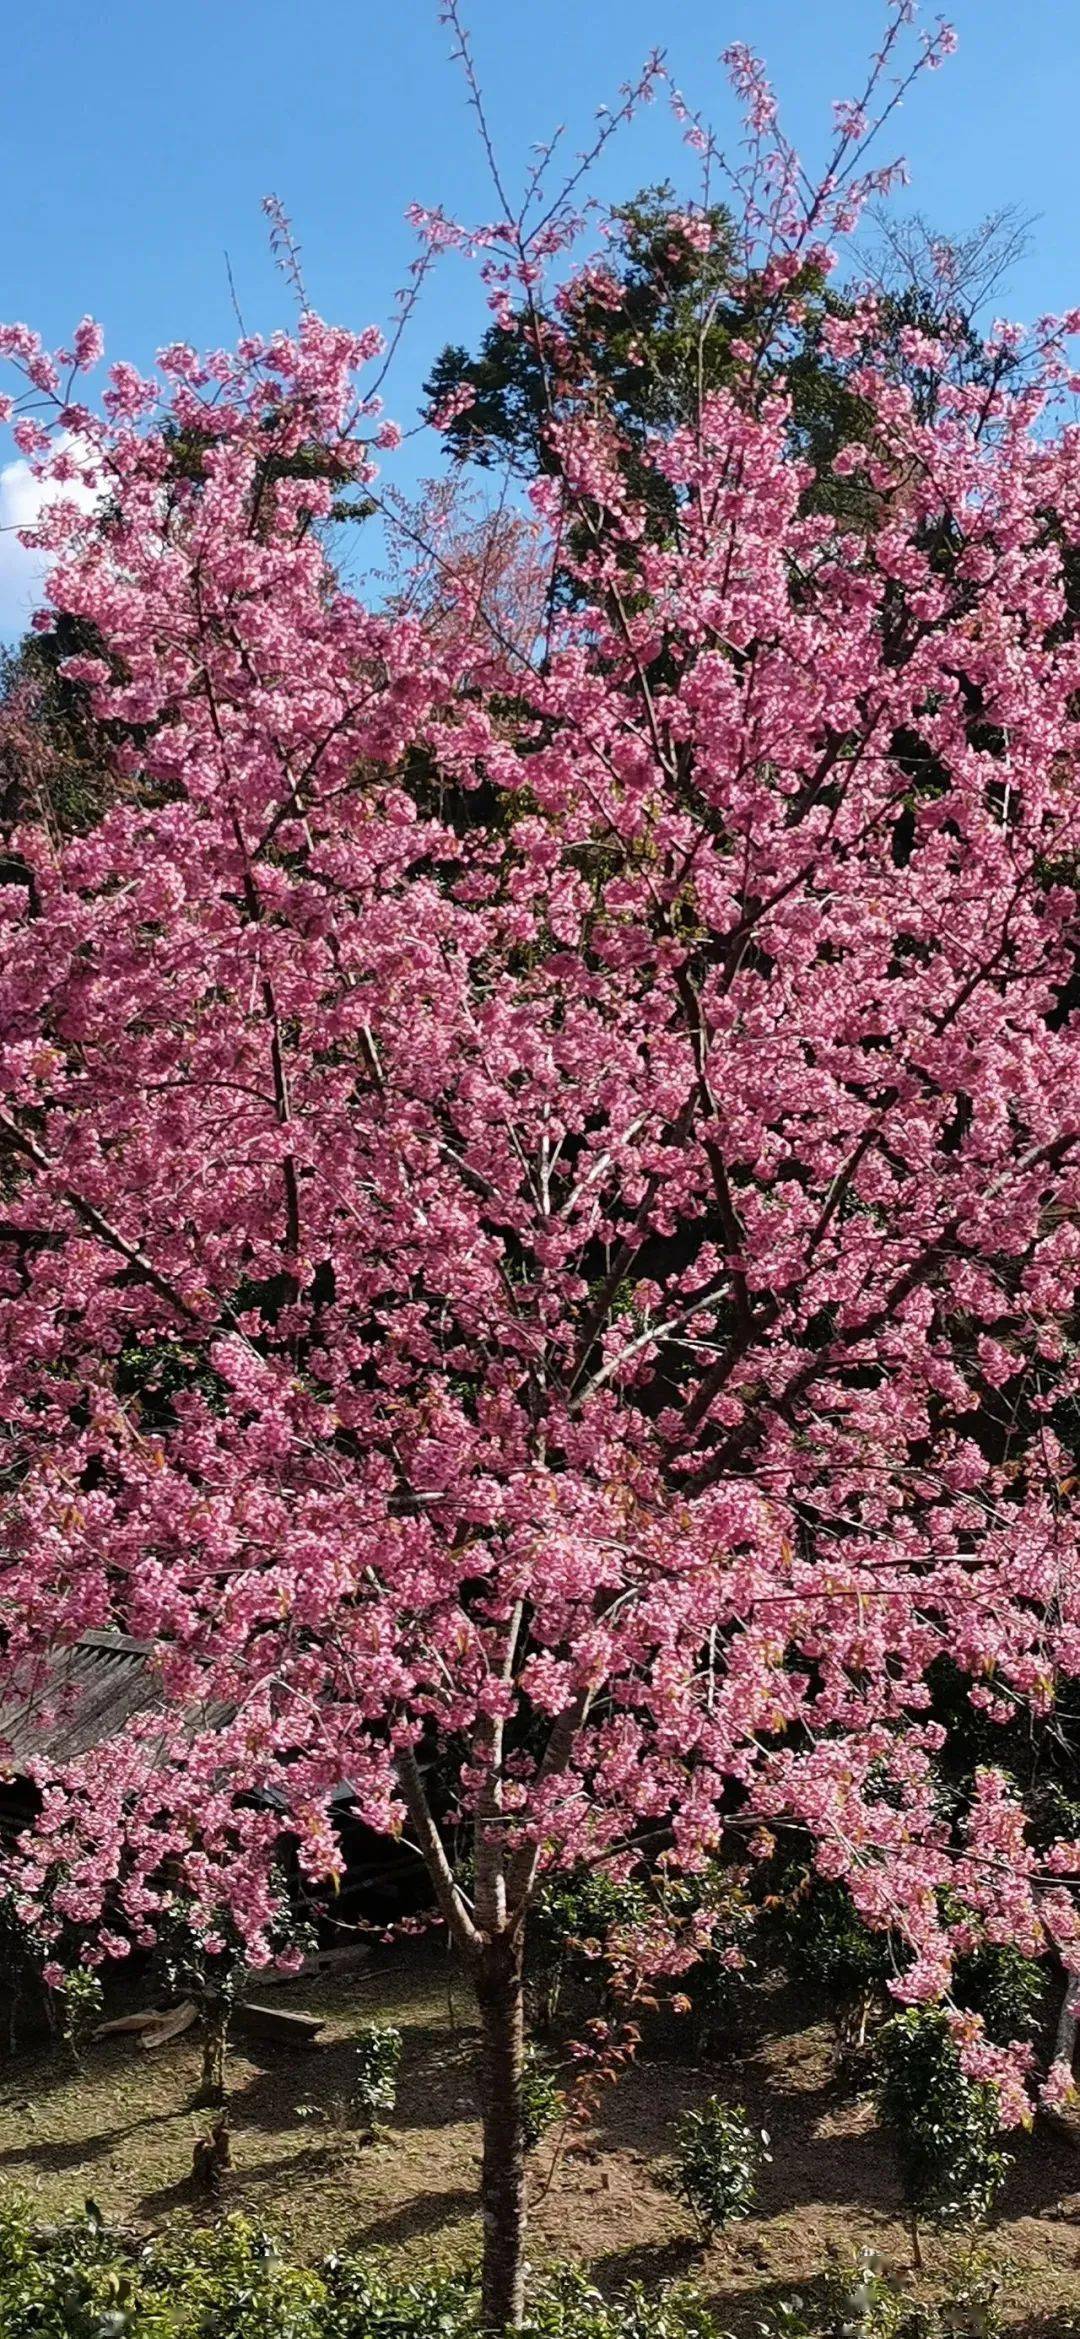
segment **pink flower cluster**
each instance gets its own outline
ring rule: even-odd
[[[24,1908],[144,1940],[169,1873],[262,1940],[272,1809],[286,1812],[313,1877],[338,1863],[328,1798],[345,1781],[373,1826],[417,1824],[408,1750],[438,1747],[458,1820],[475,1822],[490,1910],[527,1895],[540,1865],[619,1856],[647,1829],[691,1867],[732,1833],[799,1824],[866,1916],[910,1941],[909,1998],[945,1992],[959,1927],[1080,1962],[1074,1849],[1033,1850],[1022,1806],[988,1763],[962,1826],[942,1812],[933,1683],[950,1666],[995,1722],[1047,1713],[1080,1674],[1080,1571],[1067,1417],[1078,1392],[1073,1310],[1080,1267],[1080,1125],[1075,995],[1080,655],[1069,591],[1080,535],[1076,433],[1060,336],[1014,387],[950,387],[933,422],[877,352],[870,310],[830,334],[862,419],[836,473],[869,480],[859,524],[812,503],[783,385],[787,230],[805,257],[834,198],[801,211],[785,173],[769,178],[777,350],[634,458],[678,519],[661,533],[591,384],[562,383],[534,503],[578,590],[535,657],[534,624],[480,626],[480,564],[439,609],[365,607],[336,576],[319,534],[333,478],[366,476],[372,405],[357,377],[379,346],[305,314],[297,334],[202,357],[176,343],[148,381],[115,364],[102,418],[79,426],[111,488],[99,510],[57,506],[49,607],[94,639],[66,670],[116,747],[116,786],[98,823],[63,843],[28,814],[10,837],[0,902],[1,1410],[5,1456],[4,1667],[29,1683],[49,1649],[110,1625],[148,1642],[161,1712],[51,1777],[16,1879]],[[57,366],[16,326],[0,346],[70,432]],[[1019,2066],[970,2034],[963,2053],[1017,2115]],[[742,51],[731,59],[758,139],[772,134],[772,96]]]

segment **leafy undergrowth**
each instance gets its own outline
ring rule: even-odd
[[[61,2216],[89,2194],[109,2220],[150,2232],[236,2211],[272,2229],[286,2252],[307,2263],[342,2248],[399,2270],[461,2267],[475,2260],[480,2239],[474,2197],[478,2172],[469,2003],[434,1943],[374,1955],[361,1972],[301,1984],[277,2000],[324,2014],[326,2046],[305,2054],[244,2046],[230,2059],[234,2166],[213,2212],[193,2199],[188,2181],[194,2140],[206,2122],[193,2108],[200,2054],[189,2036],[150,2056],[123,2040],[91,2048],[81,2075],[60,2048],[20,2053],[0,2085],[0,2182],[27,2192],[41,2216]],[[551,2177],[554,2142],[550,2131],[534,2156],[533,2258],[582,2262],[603,2288],[692,2277],[731,2330],[751,2336],[795,2288],[810,2296],[830,2269],[874,2250],[892,2268],[906,2267],[909,2251],[893,2157],[870,2103],[836,2087],[827,2026],[799,2027],[787,1998],[763,1999],[760,2028],[705,2071],[674,2055],[641,2060],[601,2102],[593,2128],[573,2138]],[[1001,2307],[1014,2326],[1051,2335],[1080,2310],[1080,2155],[1044,2134],[1020,2147],[988,2249],[1001,2280]],[[664,2184],[674,2120],[712,2095],[746,2107],[770,2135],[772,2160],[762,2168],[754,2217],[703,2253],[688,2216]],[[339,2112],[354,2074],[356,2033],[375,2016],[400,2026],[403,2048],[397,2105],[389,2130],[364,2143]],[[929,2297],[961,2267],[963,2246],[952,2241],[927,2244]]]

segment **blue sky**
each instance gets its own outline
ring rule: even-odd
[[[0,270],[0,316],[23,318],[59,342],[86,309],[105,323],[110,352],[143,363],[173,337],[214,344],[236,333],[223,256],[227,248],[246,322],[259,328],[289,320],[289,294],[270,262],[259,202],[270,188],[282,196],[299,232],[311,300],[324,314],[352,325],[385,320],[414,248],[402,214],[414,198],[470,219],[493,216],[494,202],[435,0],[326,0],[314,9],[279,0],[190,0],[181,12],[138,0],[52,0],[48,9],[16,11],[9,20],[0,93],[0,138],[7,192]],[[853,94],[883,12],[870,0],[465,0],[506,176],[517,185],[532,142],[565,121],[568,152],[590,142],[596,108],[659,42],[690,99],[709,108],[723,133],[735,125],[716,55],[730,39],[747,39],[767,56],[790,129],[810,163],[822,156],[831,98]],[[1035,213],[1030,254],[1013,275],[1006,306],[1021,317],[1080,300],[1074,117],[1080,68],[1080,9],[1074,0],[954,0],[960,53],[915,90],[881,149],[906,153],[914,177],[908,200],[945,232],[961,232],[1001,202]],[[387,390],[388,410],[411,425],[426,368],[447,338],[471,339],[484,322],[482,300],[462,264],[450,261],[430,284]],[[683,151],[665,106],[649,109],[605,161],[594,190],[611,199],[680,169]],[[0,632],[13,623],[11,560],[0,557]]]

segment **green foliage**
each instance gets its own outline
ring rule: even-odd
[[[616,209],[607,264],[618,279],[623,297],[616,308],[584,287],[561,324],[572,355],[564,371],[596,378],[624,435],[641,443],[647,430],[670,428],[690,415],[700,379],[712,388],[730,366],[730,340],[742,314],[725,292],[731,276],[732,234],[730,215],[719,205],[708,213],[713,248],[703,254],[679,224],[681,216],[672,185],[661,183]],[[473,390],[473,402],[450,426],[446,435],[453,452],[487,466],[508,461],[528,477],[551,464],[543,436],[550,387],[529,326],[509,332],[495,325],[486,331],[476,358],[460,345],[445,348],[424,388],[429,407],[436,407],[463,382]]]
[[[521,2090],[522,2124],[526,2151],[535,2149],[547,2131],[565,2117],[567,2099],[545,2057],[532,2046],[526,2050]]]
[[[1005,2045],[1013,2040],[1034,2038],[1040,2026],[1046,1993],[1046,1968],[1010,1944],[987,1943],[956,1961],[952,1989],[959,2005],[981,2014],[988,2037],[996,2044]]]
[[[734,2020],[745,1970],[751,1965],[757,1914],[748,1897],[741,1874],[713,1860],[698,1873],[668,1880],[662,1893],[665,1912],[677,1927],[692,1928],[695,1939],[706,1941],[691,1967],[678,1977],[678,1996],[692,2018],[695,2058],[703,2059]]]
[[[589,1999],[603,1998],[608,1991],[619,1931],[640,1925],[648,1915],[649,1901],[644,1885],[631,1878],[620,1878],[595,1869],[583,1868],[548,1877],[541,1885],[530,1920],[529,1971],[538,1995],[540,2021],[552,2023],[567,1986]]]
[[[174,2309],[155,2295],[145,2279],[142,2260],[107,2230],[95,2203],[88,2200],[82,2213],[55,2227],[36,2224],[25,2201],[19,2195],[0,2195],[0,2327],[5,2339],[218,2339],[206,2325],[187,2316],[181,2323]],[[242,2326],[235,2326],[236,2339],[249,2339]],[[233,2339],[233,2331],[223,2326],[220,2339]]]
[[[63,662],[74,655],[101,655],[100,639],[85,619],[58,612],[48,632],[28,634],[17,649],[0,651],[0,820],[7,832],[24,819],[43,822],[57,838],[83,833],[100,818],[110,798],[119,792],[112,764],[115,745],[114,730],[91,716],[88,690],[62,673]]]
[[[53,1896],[65,1877],[62,1862],[51,1861],[40,1884],[37,1913],[29,1920],[23,1912],[18,1894],[10,1887],[0,1887],[0,1989],[6,1994],[9,2045],[15,2049],[20,2011],[29,2004],[37,2016],[43,2011],[51,2029],[60,2031],[77,2065],[81,2063],[83,2049],[102,2017],[104,1992],[98,1974],[82,1962],[87,1937],[84,1927],[57,1911]],[[45,1982],[46,1968],[60,1968],[64,1979],[54,1985]]]
[[[0,2194],[0,2331],[5,2339],[479,2339],[477,2290],[472,2275],[460,2272],[399,2280],[346,2255],[332,2255],[314,2272],[289,2264],[267,2235],[239,2215],[194,2233],[178,2231],[145,2245],[106,2228],[94,2203],[56,2227],[37,2223],[26,2199]],[[971,2266],[943,2304],[917,2305],[875,2259],[814,2286],[813,2299],[794,2296],[769,2310],[755,2327],[760,2339],[1001,2339],[992,2283]],[[562,2268],[537,2279],[530,2288],[523,2339],[729,2339],[690,2285],[650,2290],[632,2284],[614,2300],[605,2298],[578,2270]]]
[[[326,2293],[326,2313],[319,2327],[319,2339],[456,2339],[473,2328],[475,2296],[471,2278],[458,2274],[426,2280],[394,2281],[350,2258],[332,2257],[323,2264],[322,2272]]]
[[[755,2198],[759,2166],[770,2160],[768,2131],[752,2127],[742,2107],[729,2107],[714,2097],[699,2111],[688,2111],[677,2122],[671,2189],[687,2204],[703,2232],[709,2235],[749,2215]]]
[[[539,2286],[528,2308],[523,2339],[725,2339],[691,2288],[679,2285],[653,2294],[634,2283],[615,2302],[607,2301],[581,2274],[569,2269],[554,2273]]]
[[[893,2280],[880,2260],[872,2256],[848,2272],[829,2276],[813,2300],[794,2296],[777,2307],[756,2327],[762,2339],[999,2339],[1001,2327],[995,2306],[996,2283],[972,2271],[937,2306],[912,2301],[906,2287]]]
[[[289,2265],[279,2255],[272,2240],[241,2217],[233,2217],[166,2247],[145,2252],[140,2264],[146,2299],[162,2308],[166,2319],[159,2325],[147,2324],[147,2332],[160,2330],[172,2339],[329,2339],[335,2328],[327,2319],[327,2287],[320,2276]],[[136,2321],[129,2339],[143,2339],[143,2325]]]
[[[913,2216],[944,2226],[971,2226],[988,2217],[1003,2184],[1011,2159],[1000,2149],[996,2091],[989,2084],[968,2078],[961,2069],[959,2053],[944,2012],[936,2008],[908,2008],[885,2025],[879,2040],[882,2109],[894,2132],[905,2195]]]
[[[782,1874],[767,1919],[768,1932],[792,1978],[809,1984],[839,2006],[883,1985],[896,1969],[889,1936],[871,1929],[859,1916],[846,1885],[819,1876],[809,1865],[797,1864]]]
[[[175,1428],[177,1420],[174,1398],[195,1389],[214,1410],[221,1410],[223,1383],[210,1364],[173,1338],[141,1339],[122,1350],[117,1365],[117,1388],[120,1395],[137,1399],[140,1419],[148,1429],[161,1430]]]
[[[464,384],[472,391],[472,402],[447,426],[446,440],[454,456],[485,468],[505,466],[525,479],[559,468],[546,430],[552,413],[567,412],[584,383],[612,421],[629,494],[644,507],[650,535],[670,542],[676,520],[678,498],[648,455],[649,442],[693,421],[702,396],[735,382],[741,369],[732,355],[732,342],[759,336],[774,307],[768,295],[734,265],[732,217],[723,205],[710,206],[704,216],[712,239],[704,252],[692,234],[670,182],[645,189],[613,211],[604,271],[618,282],[619,299],[582,281],[545,345],[561,349],[557,370],[542,359],[547,319],[537,335],[535,314],[520,315],[511,329],[490,326],[474,356],[462,344],[444,348],[425,386],[426,413],[433,413]],[[818,480],[829,476],[829,452],[854,432],[852,403],[813,329],[823,313],[821,273],[807,267],[794,287],[807,303],[806,357],[785,367],[799,413],[792,433],[800,452],[813,452]],[[577,523],[569,530],[572,547],[580,552],[590,533]],[[572,601],[575,585],[564,571],[558,580],[561,593]]]
[[[349,2102],[350,2115],[361,2126],[371,2130],[392,2113],[396,2099],[397,2078],[402,2046],[401,2032],[395,2026],[373,2020],[364,2023],[358,2028],[354,2050],[354,2070]]]
[[[240,2216],[143,2247],[107,2231],[93,2205],[59,2227],[36,2225],[24,2200],[0,2197],[0,2331],[5,2339],[476,2339],[478,2304],[473,2278],[461,2274],[397,2281],[347,2256],[330,2256],[316,2272],[305,2271],[284,2262],[270,2239]],[[724,2339],[691,2290],[680,2288],[651,2295],[636,2285],[611,2304],[573,2270],[537,2281],[530,2298],[525,2339]]]
[[[813,471],[806,504],[857,528],[868,520],[874,501],[862,477],[836,478],[831,461],[841,443],[865,438],[871,417],[826,345],[826,319],[848,313],[850,304],[809,266],[793,288],[804,302],[800,331],[747,375],[732,345],[767,346],[776,321],[775,301],[760,281],[737,266],[731,216],[722,204],[707,208],[708,249],[687,232],[685,215],[669,182],[645,189],[613,211],[602,291],[584,281],[558,320],[559,367],[546,366],[541,356],[547,320],[520,314],[511,329],[489,326],[475,355],[461,344],[444,348],[425,387],[426,412],[434,412],[464,384],[472,400],[447,426],[446,441],[456,458],[530,477],[558,466],[545,432],[550,416],[587,384],[612,421],[629,492],[645,506],[652,535],[671,538],[677,500],[648,458],[647,443],[695,420],[702,397],[722,387],[746,396],[766,395],[779,370],[791,404],[791,448]],[[905,328],[936,329],[933,253],[941,239],[929,238],[912,282],[881,291],[879,345],[884,362],[909,388],[924,418],[940,393],[940,376],[924,378],[905,353]],[[980,335],[971,331],[950,360],[962,379],[978,378],[988,363]]]
[[[43,1986],[41,1979],[43,1949],[20,1912],[17,1894],[9,1888],[0,1889],[0,1986],[7,1998],[8,2043],[13,2052],[16,2041],[19,2012],[25,1999],[39,1996]]]
[[[66,1974],[60,1992],[62,2008],[63,2035],[76,2063],[81,2065],[83,2052],[102,2016],[104,1997],[102,1982],[98,1974],[84,1966],[76,1966]]]

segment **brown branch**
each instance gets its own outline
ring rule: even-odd
[[[203,1327],[204,1321],[198,1312],[153,1264],[138,1247],[129,1243],[96,1207],[67,1184],[60,1169],[41,1148],[0,1110],[0,1135],[42,1174],[55,1180],[65,1201],[89,1231],[120,1255],[137,1278],[146,1283],[169,1305],[175,1308],[190,1321]]]
[[[441,1912],[456,1943],[469,1963],[478,1960],[483,1946],[482,1937],[470,1916],[456,1884],[441,1838],[436,1827],[413,1748],[398,1749],[396,1764],[402,1794],[417,1843],[428,1871]]]
[[[538,1775],[538,1785],[562,1775],[569,1766],[577,1737],[588,1715],[591,1694],[583,1692],[556,1717]],[[538,1873],[541,1845],[537,1842],[527,1847],[509,1865],[507,1876],[508,1924],[510,1931],[518,1931],[524,1923]]]

